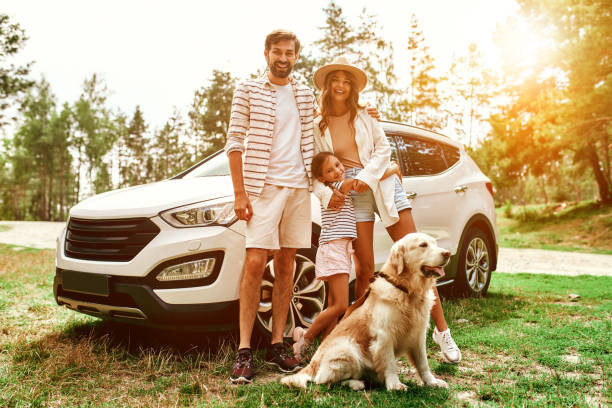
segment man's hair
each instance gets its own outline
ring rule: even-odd
[[[322,151],[317,154],[312,158],[311,167],[311,172],[313,177],[316,178],[322,177],[323,170],[323,166],[329,156],[334,156],[333,152],[326,151]]]
[[[299,54],[300,47],[300,43],[296,36],[293,32],[286,30],[281,29],[277,29],[268,34],[265,41],[265,50],[270,50],[272,45],[285,40],[293,40],[295,45],[295,54]]]

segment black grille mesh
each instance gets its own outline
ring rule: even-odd
[[[71,258],[100,261],[125,262],[132,260],[161,230],[148,218],[139,218],[108,220],[96,220],[71,218],[68,224],[65,246],[65,255]]]

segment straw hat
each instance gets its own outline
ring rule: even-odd
[[[322,90],[325,84],[325,80],[328,74],[334,71],[341,70],[349,72],[355,77],[356,83],[356,90],[359,92],[365,88],[367,84],[367,76],[365,72],[359,68],[353,65],[351,65],[345,57],[340,56],[335,58],[332,62],[319,68],[314,74],[314,82],[315,86],[318,90]]]

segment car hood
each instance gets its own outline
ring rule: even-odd
[[[233,197],[233,190],[230,176],[214,176],[212,177],[200,177],[185,179],[174,179],[111,191],[91,197],[79,203],[70,210],[70,217],[107,219],[135,217],[153,217],[165,210],[202,201],[206,201],[224,197]]]

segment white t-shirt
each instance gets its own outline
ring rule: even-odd
[[[265,184],[297,188],[308,188],[309,184],[301,152],[301,138],[302,134],[299,114],[291,83],[283,86],[274,85],[277,95],[276,115],[271,150]]]

